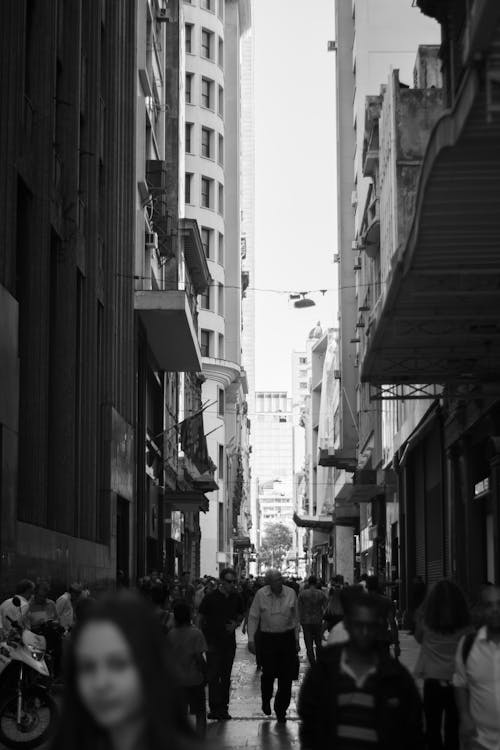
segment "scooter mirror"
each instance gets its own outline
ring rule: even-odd
[[[16,607],[21,607],[21,601],[18,596],[14,596],[12,600],[12,604]]]

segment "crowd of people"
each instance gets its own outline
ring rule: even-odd
[[[285,580],[279,570],[268,570],[265,577],[238,578],[234,568],[223,568],[218,579],[208,576],[192,581],[189,571],[168,579],[156,571],[139,580],[135,592],[121,582],[121,591],[96,597],[81,583],[73,583],[60,596],[51,598],[48,582],[20,581],[14,593],[0,605],[1,638],[6,638],[16,623],[33,630],[46,623],[57,623],[63,636],[53,662],[54,671],[62,670],[64,692],[60,723],[52,748],[131,750],[194,747],[206,736],[207,721],[230,721],[230,693],[237,629],[248,636],[248,649],[255,657],[261,683],[261,706],[264,717],[274,713],[279,724],[286,722],[294,681],[299,678],[301,632],[309,665],[298,694],[301,750],[348,750],[408,748],[414,750],[500,750],[500,587],[489,583],[482,588],[478,602],[471,608],[459,586],[449,579],[437,582],[425,592],[411,618],[411,631],[421,648],[413,676],[400,662],[400,620],[395,603],[379,591],[376,577],[365,576],[353,586],[333,578],[329,586],[316,578]]]

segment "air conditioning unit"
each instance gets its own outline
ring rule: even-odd
[[[333,258],[333,262],[336,263],[340,263],[340,254],[334,254]]]
[[[355,262],[353,269],[357,271],[362,269],[361,258],[358,257]]]
[[[355,190],[353,190],[351,194],[351,205],[352,207],[356,207],[358,202],[358,198],[357,191]]]
[[[351,249],[356,252],[357,252],[358,248],[358,244],[357,240],[353,240],[351,244]]]
[[[146,249],[153,250],[158,250],[158,234],[155,232],[146,232],[145,237],[145,243]]]
[[[337,49],[337,42],[335,41],[331,41],[331,40],[327,42],[327,51],[331,52],[332,51],[336,51]]]
[[[339,369],[335,369],[334,372],[334,377],[336,380],[340,380],[341,378],[341,372]]]
[[[160,8],[157,13],[157,14],[156,18],[157,22],[164,22],[168,23],[172,20],[171,18],[170,11],[166,8]]]

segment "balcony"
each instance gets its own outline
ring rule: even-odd
[[[415,198],[415,209],[407,238],[402,242],[392,258],[383,293],[369,320],[370,334],[361,370],[361,379],[374,385],[411,383],[440,384],[451,386],[497,384],[500,370],[500,265],[498,247],[500,232],[500,213],[498,209],[500,190],[500,108],[494,109],[499,96],[489,82],[500,76],[500,61],[492,55],[483,69],[471,65],[466,71],[454,107],[441,116],[431,133],[424,157]],[[500,45],[500,21],[495,28],[490,29],[491,47]]]
[[[201,355],[198,339],[195,316],[192,306],[192,296],[180,283],[164,289],[135,291],[135,309],[145,331],[148,343],[159,369],[163,371],[180,372],[201,371]]]
[[[357,465],[357,459],[355,455],[350,455],[350,451],[345,451],[341,449],[326,449],[319,449],[319,465],[323,467],[334,467],[340,470],[353,472]]]

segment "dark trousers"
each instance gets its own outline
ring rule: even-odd
[[[214,645],[210,645],[206,655],[207,659],[208,696],[210,712],[218,715],[227,713],[229,702],[231,678],[231,674],[236,648],[235,642],[228,641]]]
[[[316,662],[314,645],[316,648],[316,655],[322,644],[322,634],[323,628],[322,624],[303,624],[302,627],[305,645],[308,659],[311,666]]]
[[[453,687],[449,684],[443,685],[439,680],[428,679],[424,681],[424,691],[423,695],[427,746],[428,750],[459,750],[459,740],[458,729],[459,719],[454,697]],[[444,714],[444,740],[442,730],[443,716]]]
[[[262,702],[269,702],[273,696],[274,682],[276,678],[278,684],[274,702],[274,709],[277,716],[284,716],[290,704],[293,679],[297,679],[297,658],[295,633],[293,630],[283,633],[261,633],[261,653],[262,663],[261,690]]]

